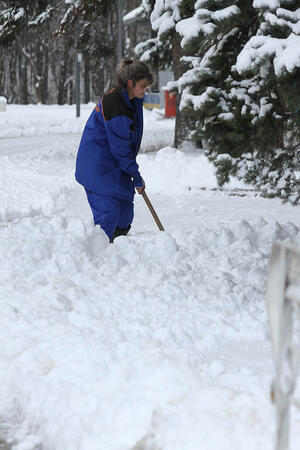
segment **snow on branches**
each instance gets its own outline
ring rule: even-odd
[[[187,66],[185,73],[178,79],[168,84],[168,88],[181,94],[180,110],[192,110],[197,124],[192,134],[195,140],[202,141],[209,159],[216,165],[218,181],[221,187],[233,175],[255,186],[265,195],[278,196],[293,203],[298,203],[300,182],[295,173],[300,164],[298,159],[300,142],[299,121],[300,86],[297,75],[300,64],[300,13],[298,1],[276,0],[198,0],[194,2],[192,13],[179,18],[177,7],[181,2],[164,1],[156,1],[151,17],[153,27],[161,41],[175,27],[181,38],[181,44],[185,52],[183,59]]]
[[[215,11],[211,11],[207,9],[201,8],[196,10],[198,2],[195,6],[195,14],[191,17],[181,21],[177,24],[176,29],[182,37],[182,46],[186,46],[192,38],[197,38],[200,34],[211,35],[215,31],[217,27],[217,23],[228,21],[232,20],[235,16],[240,16],[240,9],[236,5],[232,5]]]

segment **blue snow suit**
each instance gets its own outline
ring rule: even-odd
[[[136,98],[130,101],[126,88],[116,88],[103,95],[91,114],[84,129],[77,156],[75,178],[85,188],[94,217],[94,221],[100,225],[111,239],[116,227],[125,227],[124,223],[128,221],[127,226],[131,224],[133,217],[133,207],[134,187],[142,187],[143,182],[136,159],[143,133],[143,100]],[[114,214],[104,214],[108,204],[115,204]],[[116,218],[122,216],[122,225]],[[121,206],[118,211],[117,203]]]

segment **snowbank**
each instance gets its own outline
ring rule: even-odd
[[[93,104],[85,105],[81,105],[81,117],[76,119],[76,105],[65,105],[61,106],[57,105],[12,105],[7,105],[7,113],[0,117],[0,138],[10,137],[29,136],[49,134],[70,133],[80,133],[94,105]]]
[[[56,135],[61,134],[81,134],[88,118],[94,107],[93,103],[85,105],[81,105],[81,117],[76,118],[76,105],[65,105],[61,106],[57,105],[8,105],[6,115],[0,115],[0,138],[8,138],[24,136],[39,136],[52,134]],[[141,149],[142,152],[153,151],[168,145],[173,145],[174,138],[175,118],[168,119],[164,118],[163,111],[151,111],[144,108],[144,130],[143,141]]]
[[[149,191],[154,193],[175,194],[182,194],[192,190],[198,190],[202,188],[216,188],[217,186],[214,167],[208,161],[201,151],[192,151],[192,147],[188,147],[190,151],[177,150],[171,147],[166,147],[155,153],[138,156],[138,161],[145,180],[149,180]]]
[[[177,224],[167,226],[172,232],[121,238],[112,246],[104,246],[100,235],[86,218],[71,216],[66,213],[48,219],[41,217],[24,218],[1,231],[1,251],[6,255],[0,270],[1,291],[0,372],[1,415],[14,414],[18,424],[16,450],[32,449],[39,445],[51,449],[127,449],[152,447],[167,450],[223,449],[271,450],[274,417],[268,396],[271,368],[271,355],[263,297],[265,283],[267,256],[273,239],[292,239],[300,243],[299,228],[292,224],[281,225],[261,218],[253,222],[239,219],[230,224],[199,224],[187,233]]]

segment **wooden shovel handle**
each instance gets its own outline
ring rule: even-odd
[[[142,195],[153,217],[160,231],[165,231],[154,209],[144,189],[142,191]]]

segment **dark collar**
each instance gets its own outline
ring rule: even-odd
[[[123,87],[121,89],[121,94],[122,98],[127,106],[131,108],[133,108],[133,102],[132,104],[129,98],[127,90]]]

